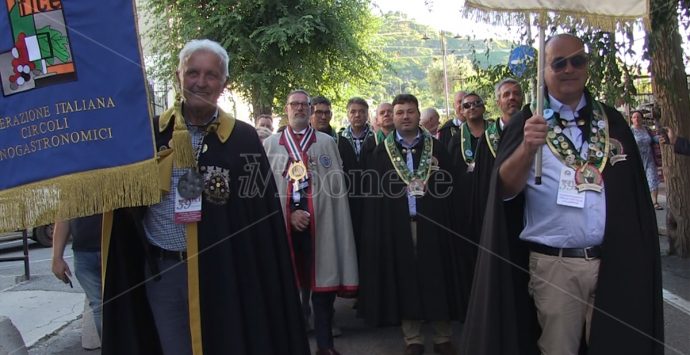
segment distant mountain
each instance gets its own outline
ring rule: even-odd
[[[441,33],[429,26],[418,23],[399,12],[389,12],[380,17],[381,25],[374,39],[374,43],[383,53],[388,62],[388,66],[378,81],[372,82],[372,88],[376,91],[381,91],[370,96],[376,101],[384,100],[402,92],[411,92],[428,101],[427,105],[437,106],[441,99],[436,96],[432,97],[428,76],[429,68],[437,61],[442,60],[443,56],[441,41]],[[474,38],[457,36],[452,33],[444,32],[447,58],[454,57],[458,61],[465,58],[476,63],[484,69],[490,65],[507,64],[510,51],[514,44],[510,41],[500,40],[483,40]]]

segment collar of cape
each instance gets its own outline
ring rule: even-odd
[[[485,138],[492,155],[495,159],[498,148],[498,145],[500,141],[500,136],[502,131],[500,127],[500,123],[501,117],[496,120],[487,122],[487,125],[485,133]]]
[[[385,140],[387,136],[383,131],[382,129],[379,129],[374,135],[376,145],[378,145]]]
[[[608,159],[610,151],[610,143],[608,119],[602,104],[593,98],[587,93],[585,93],[585,98],[587,102],[591,104],[592,112],[591,118],[585,122],[585,128],[589,133],[589,138],[584,141],[584,135],[582,145],[578,151],[573,143],[564,133],[565,129],[561,125],[556,118],[555,113],[551,112],[550,117],[545,117],[548,127],[546,143],[553,154],[565,165],[577,171],[586,169],[588,166],[596,168],[600,174],[605,169]],[[544,107],[544,116],[548,115],[547,110],[551,111],[548,98],[546,96]],[[587,157],[583,158],[581,154],[582,149],[587,149]]]
[[[230,136],[235,126],[236,119],[218,107],[218,118],[216,121],[218,124],[211,123],[211,127],[210,132],[214,132],[218,137],[221,143],[225,143]],[[181,110],[175,107],[173,107],[162,113],[159,119],[159,132],[163,132],[167,129],[171,122],[175,124],[178,116],[181,120],[184,124],[184,119],[182,115]]]
[[[474,147],[472,147],[472,135],[466,121],[461,124],[459,128],[461,135],[461,151],[463,159],[467,164],[474,162],[476,155],[476,150],[479,143]],[[484,121],[484,133],[485,137],[490,126],[492,126],[491,122]],[[491,149],[492,153],[495,157],[494,149]],[[490,148],[491,148],[491,143],[487,137]]]
[[[395,141],[395,135],[392,131],[385,139],[384,142],[387,153],[392,164],[397,173],[405,184],[410,184],[411,181],[416,180],[422,180],[425,185],[430,176],[432,165],[433,140],[431,136],[426,130],[420,129],[421,137],[423,141],[423,147],[418,167],[412,171],[408,168],[406,161],[401,152],[398,148]]]
[[[290,126],[287,126],[285,130],[282,132],[279,140],[279,144],[284,146],[290,156],[291,161],[298,162],[303,160],[308,161],[306,153],[311,145],[316,142],[316,135],[315,130],[310,126],[307,127],[301,140],[300,141]]]

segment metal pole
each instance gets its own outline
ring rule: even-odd
[[[28,241],[28,234],[27,229],[24,229],[22,233],[23,233],[23,239],[22,237],[23,243],[24,264],[25,276],[25,280],[30,280],[29,258]]]
[[[446,119],[450,119],[449,98],[448,77],[447,72],[447,68],[446,57],[447,55],[445,40],[442,30],[441,33],[441,39],[440,37],[443,54],[443,61],[444,83],[445,98],[446,112]]]
[[[542,12],[539,16],[539,39],[538,62],[537,93],[537,115],[543,115],[544,105],[544,81],[545,55],[544,51],[545,47],[545,32],[546,14]],[[542,148],[540,147],[537,151],[535,157],[535,185],[541,185],[542,169]]]
[[[533,42],[531,28],[531,18],[530,14],[526,14],[526,25],[527,45],[532,47]],[[536,84],[534,77],[529,78],[529,91],[530,95],[529,98],[529,102],[534,101],[537,95],[536,94],[537,89]]]

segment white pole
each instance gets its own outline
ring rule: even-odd
[[[538,60],[537,67],[538,71],[537,82],[537,114],[543,115],[544,105],[544,72],[546,64],[545,61],[545,34],[546,14],[542,12],[539,16],[539,40]],[[535,185],[541,185],[542,169],[542,149],[540,146],[535,156]]]
[[[449,98],[448,76],[447,71],[447,66],[446,59],[447,53],[446,46],[443,33],[441,31],[441,43],[443,54],[443,62],[444,84],[445,99],[446,115],[446,119],[450,119]]]
[[[533,45],[534,41],[532,37],[531,24],[531,18],[530,14],[526,14],[526,27],[527,41],[526,45],[531,46]],[[536,85],[535,78],[531,77],[529,80],[529,102],[533,102],[537,96],[536,93],[537,90]]]

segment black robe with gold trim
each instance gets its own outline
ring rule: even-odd
[[[295,281],[283,216],[272,174],[262,146],[254,128],[221,112],[218,132],[207,134],[203,142],[207,149],[199,158],[199,166],[204,168],[206,185],[202,200],[202,220],[198,224],[198,261],[191,254],[187,264],[196,263],[198,272],[189,267],[191,333],[200,334],[201,348],[194,353],[219,354],[310,354]],[[104,227],[104,257],[107,261],[104,281],[103,354],[160,354],[156,331],[143,284],[147,255],[147,245],[142,226],[143,208],[115,210],[111,229]],[[167,146],[171,138],[173,124],[155,121],[157,147]],[[224,189],[210,189],[224,184]],[[198,282],[198,289],[194,290],[193,285]]]
[[[638,149],[628,126],[619,112],[605,105],[610,137],[621,142],[628,159],[612,165],[608,162],[603,173],[606,198],[606,221],[591,330],[589,347],[581,352],[590,355],[631,354],[663,355],[663,306],[659,246],[657,225]],[[518,199],[504,203],[498,178],[498,169],[522,142],[524,122],[533,114],[526,108],[513,117],[502,135],[491,181],[491,185],[472,291],[460,349],[463,354],[490,355],[514,355],[539,354],[536,344],[539,332],[533,303],[527,292],[528,249],[518,238],[521,228],[507,223],[507,214],[523,214],[524,200]],[[587,106],[581,111],[580,117],[588,118],[592,116],[591,97],[587,93]]]

